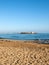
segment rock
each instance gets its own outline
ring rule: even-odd
[[[20,34],[38,34],[35,32],[20,32]]]

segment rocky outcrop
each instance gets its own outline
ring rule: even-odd
[[[38,34],[35,32],[20,32],[20,34]]]

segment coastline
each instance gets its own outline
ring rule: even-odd
[[[16,40],[4,39],[0,39],[0,44],[2,41],[2,45],[6,46],[7,45],[8,47],[8,45],[12,46],[13,43],[13,47],[19,45],[27,45],[30,46],[30,44],[33,48],[33,46],[42,47],[42,46],[45,47],[43,46],[47,47],[45,46],[49,47],[49,44],[38,43],[40,42],[38,41],[34,40],[36,41],[32,40]],[[5,44],[6,42],[6,45]],[[14,44],[15,44],[15,45],[14,46]],[[23,47],[24,46],[22,46],[22,47]],[[28,46],[26,46],[26,47],[27,47]]]
[[[4,40],[11,41],[22,41],[31,42],[39,44],[49,44],[49,39],[38,39],[26,40],[22,40],[10,39],[6,38],[8,39],[4,38],[1,38],[0,40]]]

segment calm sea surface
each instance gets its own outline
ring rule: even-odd
[[[30,40],[43,39],[49,39],[49,33],[39,33],[37,34],[0,34],[0,38],[5,38],[15,40]]]

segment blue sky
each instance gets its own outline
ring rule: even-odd
[[[0,32],[15,32],[28,31],[42,32],[49,32],[49,0],[0,0]]]

